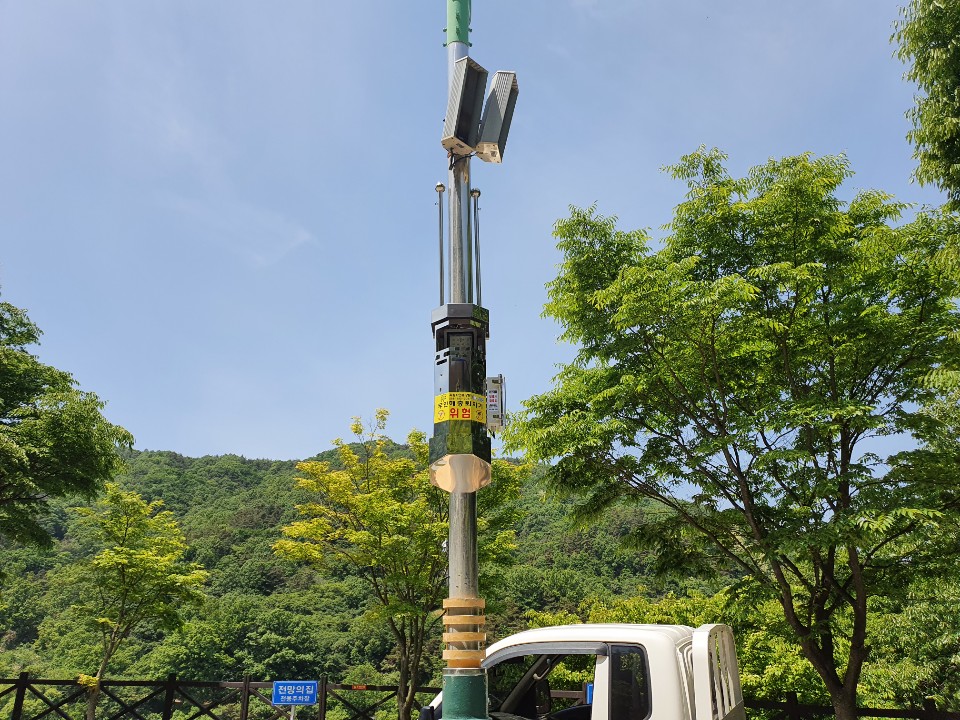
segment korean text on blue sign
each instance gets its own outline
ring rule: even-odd
[[[272,705],[312,705],[317,703],[317,695],[318,681],[311,681],[298,680],[294,681],[274,681],[273,686]]]

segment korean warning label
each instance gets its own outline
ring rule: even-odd
[[[454,392],[435,396],[435,403],[434,422],[438,423],[450,420],[462,420],[473,421],[485,424],[487,417],[486,397],[480,394],[461,392]]]

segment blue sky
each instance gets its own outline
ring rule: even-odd
[[[431,431],[433,350],[428,318],[436,302],[436,181],[446,181],[446,159],[438,141],[446,102],[445,1],[361,2],[214,0],[0,0],[0,289],[3,299],[25,309],[45,333],[37,354],[107,401],[106,415],[132,432],[140,449],[287,459],[311,456],[348,431],[349,417],[391,409],[390,433],[400,440],[411,427]],[[474,0],[472,56],[489,70],[516,70],[521,94],[502,167],[474,162],[474,185],[481,189],[484,301],[492,313],[488,371],[506,375],[509,405],[548,387],[556,365],[573,355],[540,312],[558,259],[550,229],[571,205],[593,204],[627,228],[646,227],[659,236],[685,189],[658,170],[701,144],[723,148],[735,173],[782,154],[846,152],[856,173],[848,188],[880,188],[913,203],[938,203],[938,192],[909,183],[913,164],[904,116],[914,93],[888,41],[899,4],[885,0],[650,0]]]

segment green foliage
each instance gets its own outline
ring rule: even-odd
[[[298,486],[312,494],[311,501],[297,506],[304,518],[283,527],[285,537],[272,545],[280,557],[311,563],[326,572],[343,564],[353,569],[368,585],[376,601],[370,612],[371,618],[385,623],[395,637],[401,717],[409,717],[414,697],[413,689],[428,679],[432,668],[425,654],[429,641],[436,639],[441,601],[446,596],[447,559],[442,547],[448,535],[448,495],[429,484],[428,450],[423,433],[414,431],[407,437],[409,451],[391,457],[387,452],[389,442],[384,434],[388,413],[379,409],[369,430],[356,417],[350,427],[357,441],[351,446],[339,439],[334,441],[339,466],[319,461],[299,463],[296,468],[305,475],[298,479]],[[488,566],[501,564],[514,548],[513,531],[507,527],[513,515],[504,506],[518,495],[523,469],[498,460],[494,468],[495,493],[486,493],[486,502],[478,502],[479,560]]]
[[[687,200],[678,206],[662,250],[653,250],[646,233],[618,231],[614,219],[576,208],[554,230],[564,258],[544,312],[562,323],[563,338],[580,346],[576,361],[560,369],[554,390],[530,399],[507,435],[509,447],[526,449],[535,460],[560,459],[549,475],[554,487],[577,496],[579,517],[591,519],[612,506],[633,506],[638,523],[633,539],[659,557],[659,568],[734,569],[759,600],[777,601],[799,647],[822,679],[840,717],[850,717],[867,648],[869,598],[895,593],[936,561],[956,558],[957,496],[954,483],[960,453],[942,450],[943,423],[931,409],[949,394],[930,369],[958,367],[957,283],[942,257],[948,241],[928,215],[901,227],[893,225],[903,208],[881,192],[866,191],[844,204],[837,195],[850,170],[844,157],[794,157],[770,161],[738,179],[725,172],[722,153],[700,149],[669,170],[688,184]],[[914,448],[883,458],[871,451],[891,437],[908,438]]]
[[[381,433],[385,425],[386,415],[378,415],[375,425],[367,435],[357,419],[351,427],[358,440],[358,451],[338,438],[335,442],[342,469],[333,469],[328,462],[301,462],[297,468],[306,475],[297,481],[300,487],[316,495],[316,501],[299,505],[298,509],[305,518],[283,528],[287,538],[274,543],[274,548],[280,556],[312,563],[325,569],[344,561],[361,572],[389,615],[402,615],[410,609],[409,602],[439,597],[442,592],[444,560],[440,549],[446,534],[445,513],[446,499],[443,493],[431,487],[425,475],[425,462],[406,457],[389,458],[384,449],[386,439]],[[424,454],[423,434],[412,434],[409,441],[415,455]],[[397,593],[396,588],[409,586],[409,592]]]
[[[935,700],[939,707],[960,707],[960,585],[954,578],[923,579],[913,584],[901,598],[874,598],[871,639],[873,651],[864,673],[864,693],[877,707],[908,703],[917,707],[927,699]]]
[[[596,595],[616,597],[632,594],[642,582],[655,583],[649,576],[648,557],[623,544],[635,529],[634,517],[627,511],[613,511],[601,522],[571,523],[571,505],[547,491],[537,482],[525,483],[518,506],[520,518],[516,521],[517,545],[516,561],[491,582],[481,584],[482,595],[487,599],[487,623],[492,636],[501,637],[526,628],[528,612],[545,610],[574,612],[586,598]]]
[[[201,588],[208,575],[200,566],[185,561],[186,543],[172,513],[160,509],[162,504],[159,500],[148,504],[136,493],[122,490],[114,484],[107,483],[105,497],[92,508],[79,508],[78,543],[94,553],[82,562],[64,568],[62,580],[74,597],[70,610],[76,625],[96,631],[100,641],[100,664],[95,677],[101,678],[119,645],[136,629],[148,627],[169,630],[180,626],[184,607],[203,601]]]
[[[90,499],[122,466],[117,447],[130,445],[133,439],[123,428],[110,424],[102,415],[103,403],[93,394],[80,391],[69,374],[40,362],[27,348],[38,343],[40,332],[23,311],[8,303],[0,302],[0,535],[21,542],[49,545],[51,538],[41,522],[50,510],[50,499],[76,495]]]
[[[389,673],[395,665],[392,639],[387,629],[366,614],[371,602],[368,588],[344,566],[332,568],[330,576],[321,578],[309,566],[275,557],[269,547],[281,536],[280,527],[296,518],[294,505],[311,499],[306,492],[292,487],[296,463],[246,459],[236,456],[189,458],[171,452],[126,452],[127,471],[117,479],[125,488],[142,492],[148,499],[175,498],[171,508],[189,543],[185,558],[202,563],[210,575],[210,598],[202,608],[183,607],[184,627],[170,632],[148,627],[133,630],[110,661],[111,675],[130,678],[163,677],[172,672],[188,679],[234,679],[246,673],[258,678],[329,675],[336,679],[357,663],[370,662]],[[80,621],[71,606],[76,603],[67,568],[94,553],[96,544],[80,540],[80,516],[52,503],[55,536],[60,538],[53,551],[0,546],[0,567],[10,570],[0,594],[11,602],[0,603],[0,677],[14,676],[25,669],[43,676],[72,677],[97,665],[98,630]],[[401,446],[387,443],[389,453],[407,453]],[[336,463],[335,451],[318,456]]]
[[[31,643],[37,639],[38,627],[44,616],[46,610],[39,600],[45,589],[44,579],[48,571],[55,566],[51,553],[32,545],[11,549],[2,553],[3,561],[0,568],[9,579],[5,586],[0,586],[0,651],[11,650],[18,645]]]
[[[396,642],[363,577],[346,563],[330,562],[319,575],[309,564],[274,557],[269,547],[282,537],[281,528],[299,519],[294,506],[316,500],[315,493],[294,487],[295,464],[230,456],[190,458],[173,453],[127,451],[125,472],[117,482],[151,500],[164,498],[190,544],[184,556],[209,570],[209,597],[201,607],[183,606],[181,627],[170,631],[147,625],[132,630],[110,659],[110,675],[127,678],[163,678],[172,672],[182,678],[200,680],[326,676],[336,682],[397,684],[400,677]],[[733,577],[685,574],[663,579],[650,574],[662,560],[621,542],[643,534],[652,505],[614,507],[599,520],[570,523],[571,502],[547,490],[518,466],[498,463],[496,484],[478,493],[485,536],[492,537],[511,529],[513,550],[484,565],[481,583],[492,639],[520,630],[530,622],[604,620],[684,622],[725,621],[735,627],[744,685],[749,695],[776,698],[791,689],[813,703],[825,699],[822,684],[804,660],[776,600],[740,588],[717,594]],[[42,677],[72,677],[93,671],[100,661],[100,627],[82,617],[70,568],[96,554],[101,547],[80,526],[88,519],[54,499],[45,525],[57,539],[52,550],[0,542],[0,567],[7,571],[0,605],[0,677],[13,677],[25,670]],[[956,637],[960,637],[960,625],[945,559],[941,568],[924,563],[929,572],[894,596],[871,598],[870,652],[861,683],[861,704],[898,707],[934,696],[942,707],[959,708]],[[937,419],[936,455],[955,449],[960,430],[955,401],[947,397],[929,413]],[[501,502],[496,496],[502,468],[521,473],[520,495]],[[412,459],[413,449],[383,440],[387,457]],[[423,673],[429,685],[439,685],[439,663],[430,662]],[[313,458],[340,470],[339,449]],[[432,636],[424,656],[439,660],[440,644]],[[946,472],[950,465],[930,463],[924,472]],[[578,686],[577,669],[571,666],[569,680]],[[0,701],[0,714],[11,709]],[[848,631],[849,619],[837,624]]]
[[[905,76],[916,83],[923,94],[915,97],[915,105],[907,114],[913,125],[907,137],[915,146],[914,157],[920,162],[914,176],[922,183],[932,183],[947,192],[951,209],[960,209],[960,39],[960,0],[911,0],[902,10],[893,39],[898,45],[897,56],[909,65]]]

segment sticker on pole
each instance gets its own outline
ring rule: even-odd
[[[465,392],[452,392],[435,396],[435,405],[434,422],[439,423],[451,420],[472,421],[485,424],[487,419],[487,400],[485,395]]]
[[[317,704],[318,681],[294,680],[296,681],[273,681],[272,705],[310,705]]]

